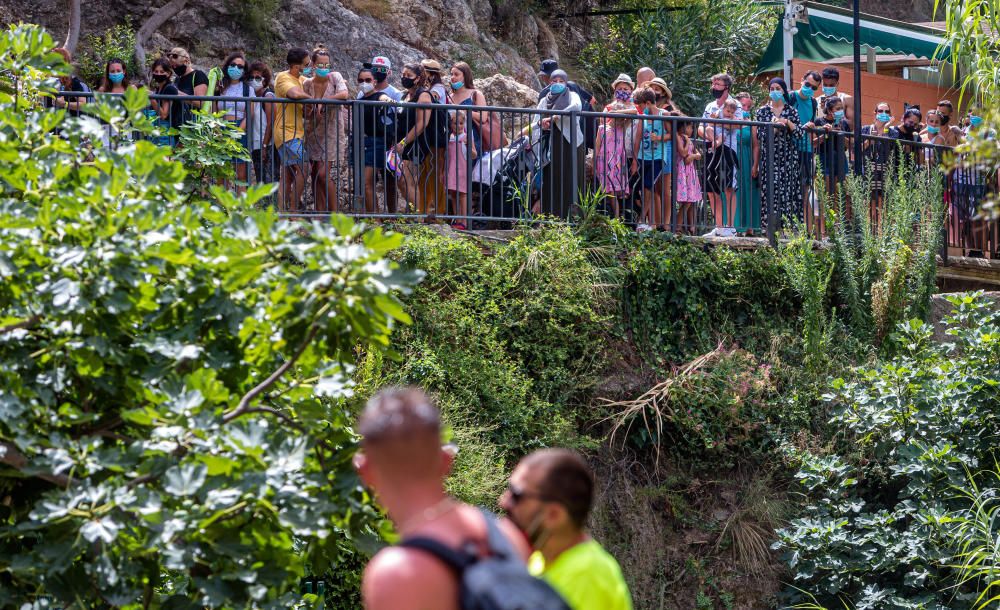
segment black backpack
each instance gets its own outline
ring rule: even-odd
[[[456,550],[430,538],[414,538],[403,541],[400,546],[424,551],[434,556],[452,569],[460,580],[460,609],[465,610],[570,610],[568,605],[552,587],[542,580],[532,577],[512,546],[499,529],[496,519],[489,511],[481,510],[487,524],[489,555],[480,558],[475,548]]]

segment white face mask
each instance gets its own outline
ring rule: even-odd
[[[367,94],[374,90],[374,83],[365,82],[358,85],[363,94]]]

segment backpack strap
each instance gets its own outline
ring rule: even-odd
[[[492,555],[504,559],[511,559],[516,558],[517,554],[513,546],[500,529],[495,515],[485,508],[479,508],[485,520],[487,527],[487,544]]]
[[[460,576],[468,566],[476,562],[466,554],[460,552],[436,540],[425,537],[408,538],[397,545],[403,548],[420,550],[433,556],[453,570],[456,574]]]

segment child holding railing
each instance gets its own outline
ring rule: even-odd
[[[450,134],[447,146],[447,172],[446,185],[448,192],[456,206],[456,215],[462,217],[451,222],[451,226],[457,230],[466,230],[465,220],[468,215],[467,195],[468,189],[468,170],[469,160],[475,161],[478,155],[474,140],[468,140],[466,129],[466,112],[449,111],[449,120]]]

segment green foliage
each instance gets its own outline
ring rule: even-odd
[[[673,362],[681,362],[714,349],[720,337],[733,337],[749,348],[756,348],[769,339],[771,331],[791,323],[799,307],[777,254],[769,250],[747,252],[721,248],[705,251],[684,240],[648,235],[625,242],[622,317],[625,331],[654,366],[664,367]]]
[[[236,174],[234,158],[248,163],[250,159],[249,153],[240,140],[244,132],[225,119],[222,111],[215,113],[199,110],[193,110],[193,119],[186,122],[179,127],[178,145],[173,158],[183,163],[188,170],[188,186],[195,189],[203,189],[210,185],[233,179]]]
[[[779,532],[777,547],[784,551],[797,586],[815,595],[819,604],[873,609],[922,608],[967,608],[988,583],[963,576],[969,573],[952,567],[969,547],[953,525],[976,508],[969,496],[954,493],[967,486],[967,473],[975,473],[985,464],[996,463],[996,439],[1000,431],[1000,312],[989,312],[977,295],[950,298],[956,309],[945,322],[954,343],[938,344],[931,341],[932,328],[915,320],[898,328],[898,356],[874,368],[859,369],[857,381],[837,380],[828,398],[837,410],[832,423],[844,432],[836,453],[825,455],[801,454],[797,478],[808,500],[804,515]]]
[[[341,216],[327,224],[293,225],[252,206],[268,189],[252,189],[242,199],[217,191],[212,202],[185,192],[185,170],[168,152],[145,141],[105,148],[96,136],[101,127],[93,117],[70,118],[0,93],[0,397],[0,607],[97,606],[196,608],[286,608],[298,602],[301,577],[347,566],[356,573],[359,551],[376,545],[382,522],[350,467],[355,441],[342,400],[351,394],[350,379],[357,346],[374,353],[387,351],[392,326],[409,320],[398,297],[418,279],[383,257],[404,242],[401,235],[368,230]],[[53,40],[32,26],[17,26],[0,39],[0,72],[27,65],[56,74],[66,67],[43,65]],[[144,92],[132,92],[114,109],[101,99],[92,111],[100,117],[121,113],[120,130],[146,132]]]
[[[871,201],[872,191],[868,177],[850,175],[835,201],[829,202],[824,188],[820,190],[828,213],[828,226],[837,273],[837,286],[846,311],[845,323],[859,339],[880,345],[901,320],[926,317],[930,300],[936,289],[936,256],[940,249],[945,215],[942,200],[942,178],[940,174],[901,163],[889,167],[885,175],[881,214],[877,223],[863,206],[854,206],[851,218],[847,218],[846,201]]]
[[[801,228],[796,236],[781,248],[782,264],[793,290],[802,298],[803,339],[806,365],[815,370],[822,367],[827,357],[827,351],[833,337],[833,329],[827,307],[827,296],[834,267],[826,257],[815,249],[813,242]]]
[[[227,0],[228,7],[236,17],[236,22],[254,43],[258,52],[264,54],[269,54],[274,50],[278,37],[274,27],[277,22],[277,15],[281,5],[281,0],[256,0],[252,2],[246,2],[238,0]]]
[[[135,59],[136,31],[133,27],[130,19],[126,18],[124,23],[116,24],[101,34],[88,36],[80,53],[74,58],[77,66],[79,78],[95,89],[100,86],[105,70],[106,63],[113,58],[125,62],[126,71],[133,83],[138,85],[145,81],[146,66],[139,66]]]
[[[727,72],[737,79],[736,87],[749,86],[758,61],[773,33],[777,13],[773,8],[757,3],[726,0],[699,0],[689,3],[679,4],[665,0],[629,0],[620,7],[642,9],[638,13],[611,16],[608,22],[609,35],[586,47],[582,54],[583,64],[590,66],[594,91],[604,91],[619,73],[634,73],[637,66],[650,66],[666,80],[672,91],[675,102],[688,114],[697,114],[711,98],[707,78],[714,73]]]

